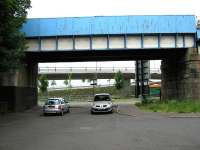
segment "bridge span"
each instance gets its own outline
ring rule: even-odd
[[[88,17],[75,17],[53,18],[46,18],[28,19],[21,30],[25,34],[28,48],[25,53],[25,59],[26,65],[21,69],[11,72],[1,74],[0,89],[0,101],[7,102],[10,110],[15,111],[23,110],[31,107],[37,104],[37,87],[38,63],[43,62],[72,62],[95,61],[136,60],[136,75],[137,87],[139,94],[143,95],[143,80],[145,76],[144,69],[145,67],[143,62],[147,60],[162,60],[161,69],[162,73],[161,77],[162,81],[162,99],[200,99],[200,57],[199,53],[200,43],[200,31],[197,27],[197,21],[195,15],[141,15],[139,16],[110,16]]]
[[[189,15],[164,15],[160,16],[152,15],[142,16],[110,16],[88,17],[82,17],[54,18],[28,19],[27,23],[23,26],[22,31],[26,33],[28,50],[27,48],[27,56],[29,61],[44,62],[61,62],[78,61],[125,60],[160,59],[167,58],[175,53],[182,53],[188,48],[192,48],[196,47],[196,27],[195,16]]]
[[[38,70],[38,74],[41,75],[47,75],[47,78],[50,80],[64,80],[66,79],[68,74],[71,74],[72,79],[113,79],[115,74],[119,71],[121,71],[122,72],[125,79],[135,79],[135,68],[133,67],[39,67]],[[161,70],[157,68],[151,68],[151,69],[148,75],[148,80],[149,78],[154,79],[160,79],[161,77]]]

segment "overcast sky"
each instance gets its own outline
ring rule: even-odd
[[[95,16],[116,15],[142,15],[157,14],[193,14],[197,16],[200,16],[200,1],[198,0],[31,0],[32,2],[32,7],[29,11],[28,16],[30,18],[56,17],[79,16]]]
[[[182,14],[190,14],[200,16],[200,0],[31,0],[32,4],[32,8],[28,12],[28,18],[43,18],[60,17],[95,16],[103,16],[124,15],[162,15],[166,15],[171,14],[169,15]],[[46,65],[55,66],[64,66],[63,62],[61,64],[40,64],[40,66],[48,66]],[[95,66],[95,63],[82,63],[82,65],[91,66]],[[78,66],[81,64],[75,63],[71,63],[66,66]],[[105,64],[111,66],[114,64],[117,64],[121,66],[122,63],[113,63],[112,62]],[[153,62],[150,67],[156,67],[156,64],[160,64],[157,62]],[[127,66],[133,65],[132,61],[131,62],[123,63]],[[104,63],[98,63],[101,67]]]

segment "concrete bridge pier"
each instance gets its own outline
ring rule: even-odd
[[[199,100],[200,98],[200,56],[198,53],[196,48],[189,48],[183,53],[179,55],[175,55],[171,58],[162,60],[161,69],[162,73],[161,77],[162,81],[162,85],[161,94],[162,99],[177,99],[182,100],[186,99]]]
[[[0,104],[4,104],[8,105],[6,106],[9,111],[16,112],[25,110],[37,105],[37,70],[38,66],[37,63],[28,63],[26,66],[21,69],[12,72],[0,73]]]
[[[125,97],[127,97],[133,94],[132,92],[133,90],[131,88],[131,79],[129,79],[125,78],[124,80],[124,84],[122,89],[121,90],[121,94]]]

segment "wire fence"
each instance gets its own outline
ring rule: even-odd
[[[123,73],[135,73],[135,68],[133,67],[40,67],[39,66],[38,71],[40,74],[47,73],[113,73],[113,72],[115,73],[120,70]],[[158,68],[150,68],[150,73],[156,73],[160,74],[161,72],[162,71]]]

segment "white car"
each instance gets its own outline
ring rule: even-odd
[[[112,113],[113,111],[113,105],[111,97],[111,95],[107,93],[99,93],[101,94],[97,94],[94,96],[94,100],[91,107],[91,114],[101,112],[108,112]]]
[[[44,115],[49,114],[53,114],[51,113],[55,114],[59,114],[62,115],[66,112],[69,112],[69,107],[68,102],[64,102],[66,101],[62,98],[48,98],[47,102],[44,104],[43,109],[43,113]]]

